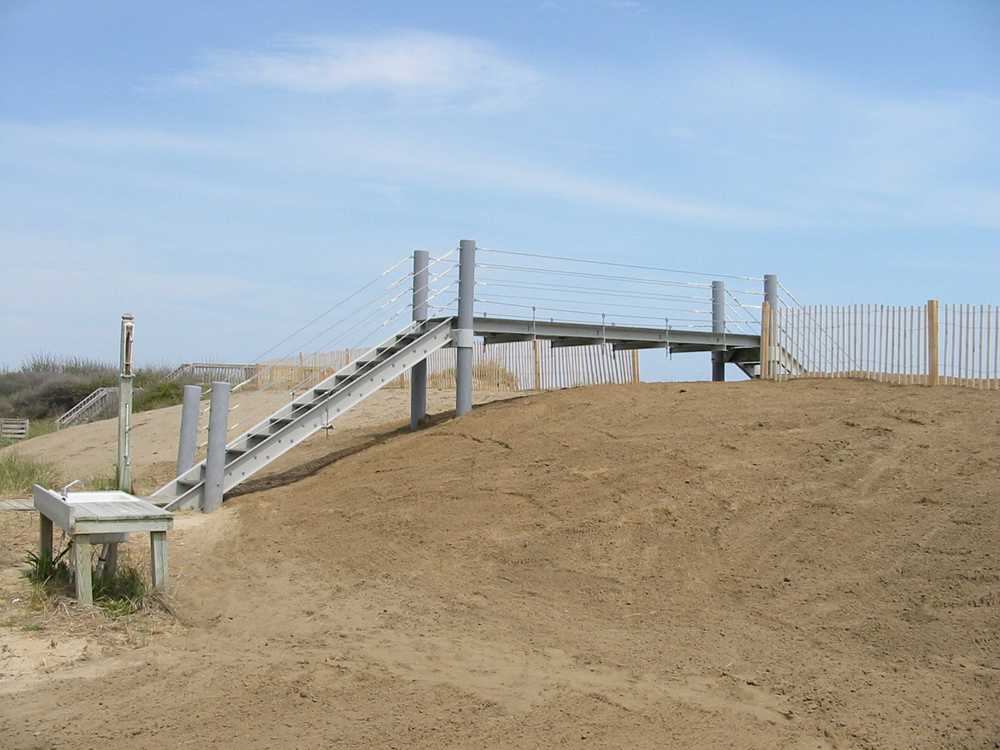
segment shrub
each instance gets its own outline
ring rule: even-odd
[[[184,384],[178,381],[165,381],[147,387],[135,393],[133,403],[133,411],[138,412],[161,408],[182,403]]]

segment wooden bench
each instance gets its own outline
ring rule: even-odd
[[[34,506],[40,515],[40,556],[44,559],[51,558],[53,549],[53,524],[58,525],[72,540],[71,562],[75,575],[77,600],[92,605],[93,597],[91,566],[91,549],[93,544],[120,542],[131,532],[150,532],[152,584],[155,589],[168,593],[168,565],[166,532],[172,529],[174,514],[122,491],[67,492],[64,498],[57,492],[34,485]]]

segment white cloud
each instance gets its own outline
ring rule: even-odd
[[[770,185],[770,204],[830,218],[837,214],[862,220],[880,215],[891,220],[915,219],[923,223],[966,223],[996,227],[1000,219],[991,210],[996,166],[1000,163],[995,134],[1000,115],[1000,100],[987,95],[960,91],[933,91],[889,96],[774,61],[748,55],[720,54],[694,63],[670,94],[671,110],[661,132],[693,152],[724,162],[738,180]]]
[[[388,35],[366,38],[315,36],[291,38],[283,48],[273,52],[215,51],[207,53],[202,68],[176,77],[176,82],[188,86],[212,87],[227,86],[262,87],[309,93],[376,92],[411,100],[428,100],[438,103],[458,102],[471,103],[509,104],[531,96],[539,77],[534,69],[503,54],[490,44],[471,38],[409,30]]]

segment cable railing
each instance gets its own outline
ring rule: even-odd
[[[298,328],[249,364],[252,374],[234,387],[233,391],[253,391],[276,390],[295,393],[309,389],[403,326],[412,313],[413,272],[394,273],[413,260],[411,256],[390,267],[355,292]],[[454,306],[457,262],[453,251],[430,260],[427,286],[428,298],[438,301],[437,308]],[[229,429],[247,428],[271,411],[271,403],[265,403],[241,416]],[[242,408],[238,402],[230,411]]]
[[[636,327],[685,329],[711,331],[715,329],[712,316],[712,281],[726,284],[726,331],[759,334],[763,286],[756,290],[749,287],[763,278],[694,272],[654,266],[479,248],[480,259],[477,263],[475,300],[477,316]]]

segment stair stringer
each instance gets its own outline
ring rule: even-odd
[[[412,324],[293,400],[256,426],[227,445],[223,481],[223,492],[227,492],[259,471],[301,442],[392,381],[434,352],[452,342],[452,317]],[[153,502],[165,503],[167,511],[200,506],[203,500],[205,461],[201,461],[182,475],[155,492],[149,499]],[[276,421],[285,421],[283,426],[271,433]]]

